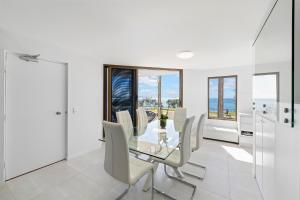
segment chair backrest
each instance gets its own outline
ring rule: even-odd
[[[174,114],[174,126],[176,131],[181,132],[183,130],[183,126],[187,117],[187,112],[186,108],[176,108]]]
[[[196,146],[194,150],[198,150],[199,149],[203,139],[203,134],[205,119],[206,114],[201,114],[201,115],[198,122],[196,130]]]
[[[148,123],[148,117],[146,112],[144,108],[142,107],[141,107],[136,110],[137,116],[137,124],[138,128],[142,129],[146,127],[147,127]]]
[[[106,141],[105,146],[105,153],[104,168],[106,172],[116,179],[124,183],[129,183],[130,172],[129,163],[129,155],[128,144],[127,139],[125,133],[121,124],[104,121],[103,124],[104,129],[105,133],[105,137]]]
[[[189,161],[191,154],[191,131],[193,123],[195,116],[188,118],[185,120],[181,134],[180,143],[181,141],[180,150],[180,166],[182,166],[187,162]]]
[[[174,120],[174,111],[168,111],[168,119],[173,120]]]
[[[124,111],[122,111],[116,112],[117,122],[121,124],[122,125],[126,135],[127,139],[128,140],[133,133],[133,124],[130,114],[128,110]]]

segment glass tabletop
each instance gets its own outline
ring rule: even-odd
[[[165,129],[162,129],[160,126],[159,120],[155,120],[151,122],[144,128],[138,127],[134,128],[134,132],[129,139],[128,143],[129,145],[129,149],[132,151],[147,155],[161,159],[165,159],[178,147],[180,134],[175,129],[173,120],[167,120],[167,124]]]

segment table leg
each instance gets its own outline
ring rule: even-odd
[[[152,178],[150,173],[149,175],[148,175],[143,188],[143,191],[146,192],[151,188],[151,184]],[[158,167],[159,163],[156,162],[152,164],[154,164],[154,174],[155,174]]]

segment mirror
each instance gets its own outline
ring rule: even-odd
[[[294,64],[295,62],[294,69],[294,103],[297,104],[297,105],[299,109],[300,99],[300,55],[299,57],[300,51],[300,43],[299,39],[300,33],[300,25],[299,21],[300,17],[300,3],[296,3],[294,9],[296,12],[295,11],[294,22],[294,37],[295,35],[294,42]]]
[[[284,1],[277,1],[254,44],[255,52],[255,69],[253,95],[256,113],[272,120],[287,124],[293,124],[293,108],[292,104],[294,99],[292,89],[292,58],[293,60],[292,52],[293,43],[292,34],[293,29],[292,22],[292,7],[292,0],[286,0]]]

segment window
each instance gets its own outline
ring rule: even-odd
[[[139,107],[144,107],[150,120],[157,119],[160,113],[171,115],[174,111],[175,108],[182,105],[182,69],[161,68],[136,67],[132,66],[104,65],[103,82],[104,82],[103,87],[104,92],[103,99],[103,119],[114,122],[117,121],[116,116],[116,112],[123,110],[128,110],[131,115],[134,125],[136,121],[136,109]]]
[[[237,118],[237,76],[226,76],[224,77],[209,77],[208,80],[208,118],[211,119],[232,120],[236,120]]]
[[[156,117],[160,114],[168,114],[170,117],[174,112],[175,108],[180,106],[180,90],[181,86],[180,77],[181,76],[179,71],[154,70],[144,69],[138,69],[138,83],[137,81],[138,88],[138,107],[144,107],[148,114]]]

